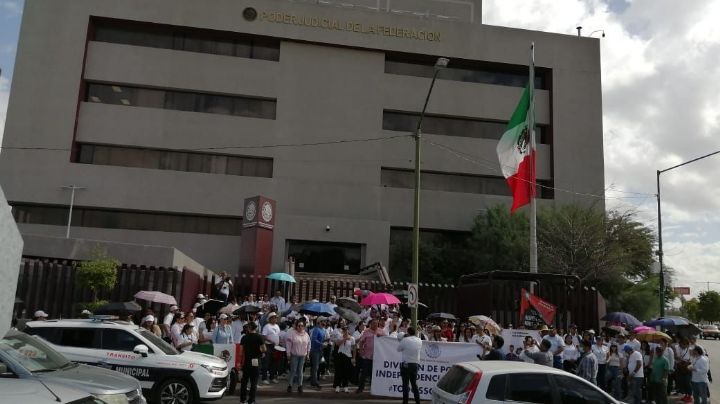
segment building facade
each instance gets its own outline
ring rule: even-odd
[[[228,0],[201,2],[190,0],[62,0],[26,0],[0,162],[0,180],[23,234],[65,235],[71,186],[76,186],[71,237],[174,247],[212,270],[238,271],[244,199],[260,195],[277,201],[271,267],[280,271],[289,256],[295,256],[298,271],[353,272],[365,265],[388,261],[391,234],[412,227],[414,129],[429,86],[436,58],[449,57],[449,67],[439,73],[423,125],[421,227],[432,231],[468,231],[476,215],[488,206],[510,203],[509,192],[498,166],[495,147],[527,81],[530,42],[535,42],[539,196],[542,203],[597,202],[587,194],[603,195],[604,185],[600,58],[598,39],[482,25],[480,1],[420,0],[356,0],[352,1]]]

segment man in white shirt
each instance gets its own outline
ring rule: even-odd
[[[261,374],[263,384],[278,383],[277,376],[277,361],[273,358],[274,346],[280,344],[280,328],[277,322],[278,318],[276,312],[268,313],[268,321],[264,326],[261,334],[266,346],[266,354],[263,359],[262,376]]]
[[[274,296],[269,300],[271,304],[275,306],[277,311],[281,312],[284,311],[285,307],[285,300],[282,296],[282,292],[281,290],[277,290]]]
[[[226,272],[221,272],[219,276],[219,280],[216,285],[217,293],[219,300],[226,302],[230,299],[233,285],[231,279]]]
[[[408,404],[409,396],[409,385],[411,385],[414,397],[415,403],[420,404],[420,398],[417,383],[418,366],[420,359],[420,354],[422,346],[422,341],[416,335],[416,331],[414,327],[408,327],[407,332],[401,339],[399,344],[397,350],[402,353],[402,362],[400,371],[402,380],[403,390],[403,404]]]
[[[632,345],[626,344],[623,349],[627,357],[627,368],[629,384],[628,388],[628,392],[631,400],[630,404],[642,404],[642,387],[644,379],[643,356],[640,351],[635,351]]]
[[[543,340],[548,340],[551,344],[550,352],[553,354],[553,367],[559,369],[563,369],[562,358],[562,353],[564,349],[564,342],[563,338],[558,335],[554,327],[549,329],[549,334],[544,337],[543,336]]]
[[[170,329],[172,324],[172,321],[179,307],[175,305],[171,305],[169,309],[169,313],[165,315],[161,326],[165,336],[169,338],[171,337]]]
[[[693,397],[695,403],[706,404],[708,403],[708,391],[709,379],[708,375],[709,369],[709,362],[708,357],[704,354],[704,350],[700,346],[695,346],[692,351],[692,361],[688,368],[692,372],[691,381]]]
[[[634,351],[640,352],[641,350],[641,344],[639,340],[637,340],[636,335],[633,331],[630,335],[628,340],[626,344],[628,344],[632,346]]]

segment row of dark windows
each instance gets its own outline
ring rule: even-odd
[[[161,212],[153,212],[74,207],[72,215],[72,226],[84,227],[170,232],[224,235],[240,236],[242,228],[242,218],[221,216],[173,214]],[[40,224],[62,226],[67,225],[68,208],[64,207],[44,205],[17,204],[12,203],[12,212],[17,223]]]
[[[273,172],[273,162],[272,158],[249,157],[193,152],[187,152],[156,149],[84,144],[80,144],[76,162],[87,164],[105,165],[179,171],[272,178]]]
[[[277,61],[280,55],[280,39],[240,34],[232,32],[165,25],[122,20],[116,20],[96,18],[93,22],[94,33],[92,40],[103,42],[204,53],[238,57]]]
[[[529,79],[528,66],[522,66],[475,61],[460,59],[451,59],[449,65],[438,72],[437,79],[517,87],[525,87]],[[385,61],[385,73],[432,78],[435,70],[436,57],[425,55],[398,53],[387,53]],[[536,68],[535,72],[534,87],[538,89],[548,89],[550,69]]]
[[[112,84],[88,83],[85,101],[99,103],[130,106],[219,114],[268,119],[276,119],[276,100],[241,96],[232,96],[186,91],[155,89]]]
[[[423,119],[422,132],[437,135],[467,137],[499,140],[507,128],[507,122],[494,121],[471,118],[442,116],[426,114]],[[412,132],[416,130],[420,114],[413,112],[400,112],[383,110],[383,130]],[[544,126],[536,126],[536,142],[540,144],[551,144],[550,131]]]
[[[452,173],[432,172],[422,171],[421,176],[421,189],[426,190],[505,196],[512,196],[505,178],[500,176],[488,176]],[[383,187],[404,188],[413,189],[415,185],[415,179],[413,170],[390,168],[381,168],[381,183]],[[554,193],[551,181],[537,180],[537,196],[543,199],[554,199]]]

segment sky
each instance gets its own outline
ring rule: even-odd
[[[483,23],[487,24],[576,35],[576,26],[582,25],[584,36],[596,30],[604,30],[606,37],[600,38],[602,64],[604,147],[607,208],[636,212],[642,223],[657,230],[656,170],[661,170],[720,149],[720,23],[720,1],[698,0],[679,2],[672,0],[484,0],[483,5]],[[720,154],[665,173],[661,177],[665,263],[676,270],[674,286],[690,286],[694,294],[708,286],[699,282],[719,282],[709,287],[720,292],[720,208]],[[0,0],[0,139],[3,131],[22,10],[22,0]]]

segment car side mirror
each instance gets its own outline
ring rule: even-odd
[[[15,373],[9,370],[6,364],[0,362],[0,378],[12,378],[16,377]]]
[[[143,357],[148,357],[149,348],[145,345],[143,344],[141,344],[134,347],[133,352],[142,356]]]

